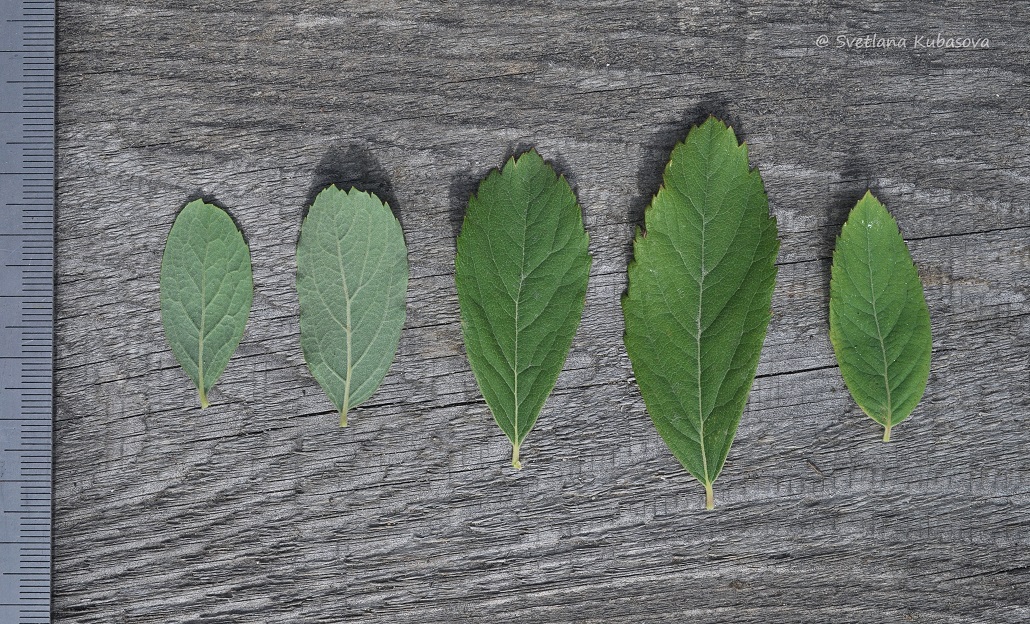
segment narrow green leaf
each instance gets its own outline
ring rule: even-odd
[[[561,371],[582,313],[591,261],[580,207],[571,188],[533,149],[507,162],[501,171],[492,170],[479,186],[478,194],[471,197],[457,245],[456,281],[464,339],[471,368],[498,425],[512,442],[512,466],[520,468],[519,449],[534,424]]]
[[[347,427],[347,412],[369,398],[381,384],[395,356],[405,318],[405,301],[408,278],[407,252],[401,227],[388,206],[371,194],[352,189],[348,193],[330,185],[317,196],[302,225],[297,254],[297,284],[300,306],[301,347],[309,369],[340,413],[340,426]]]
[[[186,205],[178,215],[168,236],[162,260],[160,280],[161,315],[166,337],[178,362],[197,387],[202,408],[208,405],[207,394],[224,370],[242,338],[253,298],[253,287],[250,254],[242,235],[229,215],[219,207],[196,199]]]
[[[628,290],[622,301],[626,325],[625,342],[637,383],[656,428],[678,460],[706,488],[706,508],[714,507],[712,486],[724,464],[752,385],[771,312],[770,307],[776,273],[775,262],[778,246],[775,218],[769,216],[766,195],[759,172],[749,170],[747,147],[739,144],[733,130],[712,116],[700,126],[692,128],[685,141],[675,147],[664,174],[663,185],[645,212],[645,229],[634,239],[634,259],[628,267]]]
[[[871,193],[867,192],[852,210],[837,240],[831,272],[830,299],[830,337],[845,383],[857,403],[866,414],[885,428],[883,440],[889,442],[892,428],[911,414],[922,397],[928,380],[931,354],[930,317],[918,273],[893,217]]]

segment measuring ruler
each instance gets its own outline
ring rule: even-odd
[[[0,624],[50,623],[51,607],[51,530],[53,410],[54,244],[55,0],[0,0],[0,245],[0,512]]]

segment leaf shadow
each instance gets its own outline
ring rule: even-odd
[[[821,284],[820,298],[822,309],[828,311],[829,305],[832,258],[837,239],[850,212],[869,189],[878,195],[871,172],[876,170],[871,160],[857,155],[855,150],[848,150],[850,155],[844,161],[840,174],[840,183],[835,190],[831,192],[829,200],[824,203],[823,230],[820,242],[820,256],[828,259],[824,264],[824,277]]]
[[[330,146],[314,170],[311,187],[305,199],[302,218],[306,216],[311,205],[320,192],[333,185],[346,192],[352,188],[374,194],[387,204],[404,229],[405,220],[388,175],[382,164],[366,146],[355,144]]]
[[[176,212],[176,219],[186,205],[194,201],[199,200],[217,207],[224,211],[230,218],[233,222],[236,228],[241,234],[246,245],[250,249],[250,242],[246,232],[241,223],[237,218],[232,210],[227,207],[211,194],[205,192],[201,189],[197,189],[187,195],[187,199],[179,208]]]
[[[450,201],[449,222],[452,233],[452,244],[456,245],[456,239],[460,233],[470,198],[476,193],[480,184],[492,171],[501,169],[509,160],[533,149],[537,149],[535,145],[524,142],[518,142],[509,144],[497,165],[472,171],[465,171],[458,174],[452,179],[450,186]],[[563,176],[575,192],[576,188],[575,177],[570,171],[567,161],[559,154],[546,154],[540,154],[559,176]]]
[[[448,215],[448,220],[452,234],[450,244],[456,247],[456,239],[460,232],[469,200],[475,192],[486,173],[482,173],[470,171],[463,171],[453,177],[449,189],[450,209]]]
[[[743,129],[741,120],[731,109],[730,101],[717,92],[702,95],[698,103],[683,114],[679,119],[661,125],[641,147],[641,155],[637,181],[637,194],[630,199],[627,217],[628,222],[643,229],[645,210],[662,185],[665,168],[676,145],[685,140],[690,129],[703,123],[709,116],[713,116],[732,127],[739,141],[744,141],[746,134]],[[623,250],[627,263],[632,259],[633,236],[624,243]]]
[[[823,222],[826,229],[822,238],[823,249],[828,251],[827,256],[831,255],[841,229],[848,215],[867,190],[873,190],[874,180],[872,173],[876,168],[871,160],[856,153],[858,146],[854,150],[848,149],[849,154],[844,161],[840,173],[840,183],[831,194],[831,200],[826,202]]]

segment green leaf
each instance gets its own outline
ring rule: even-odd
[[[778,246],[775,218],[769,216],[766,196],[759,172],[749,170],[747,147],[738,144],[734,131],[712,116],[700,126],[692,128],[685,141],[675,146],[665,172],[662,186],[645,213],[645,229],[634,239],[634,258],[628,269],[628,290],[622,301],[626,325],[625,342],[640,391],[657,430],[682,465],[705,486],[707,509],[714,506],[712,485],[722,469],[752,385],[771,312],[770,307],[776,273],[775,262]]]
[[[520,468],[519,449],[534,424],[561,371],[582,313],[591,261],[580,207],[571,188],[534,150],[507,161],[502,170],[492,170],[479,186],[478,194],[471,197],[457,245],[456,281],[464,339],[471,368],[498,425],[512,442],[512,466]]]
[[[831,272],[830,299],[830,338],[845,382],[854,399],[866,414],[885,427],[883,441],[889,441],[892,427],[909,416],[921,399],[928,381],[931,351],[930,317],[918,273],[893,217],[871,193],[867,192],[852,210],[837,240]]]
[[[198,388],[201,407],[208,407],[207,394],[224,370],[242,338],[253,298],[253,287],[250,254],[246,242],[230,216],[220,208],[196,199],[186,205],[178,215],[168,236],[162,260],[160,280],[161,313],[166,337],[178,362]]]
[[[309,369],[340,413],[340,426],[347,427],[347,412],[369,398],[381,384],[395,356],[405,318],[405,301],[408,277],[407,252],[401,227],[388,206],[371,194],[352,189],[347,193],[331,185],[317,196],[302,224],[297,253],[297,284],[300,306],[301,347]]]

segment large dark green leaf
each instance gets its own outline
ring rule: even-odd
[[[230,216],[218,207],[196,199],[186,205],[176,218],[167,240],[162,260],[160,282],[162,320],[167,338],[176,359],[198,388],[201,407],[208,407],[207,394],[224,370],[242,337],[252,302],[253,286],[249,250],[242,236]]]
[[[408,276],[407,253],[400,224],[387,206],[374,195],[353,189],[346,193],[331,185],[317,196],[302,225],[297,254],[297,285],[300,303],[301,347],[309,369],[339,411],[341,426],[347,426],[347,412],[369,398],[381,384],[395,356],[405,318],[405,302]]]
[[[865,413],[884,427],[884,441],[889,441],[892,428],[910,415],[922,397],[928,380],[932,342],[928,309],[917,271],[895,221],[886,208],[868,191],[852,210],[838,238],[833,257],[830,297],[830,336],[843,378],[850,392]]]
[[[754,377],[771,312],[770,306],[776,273],[775,262],[778,244],[775,220],[769,216],[766,195],[759,172],[749,170],[747,148],[738,144],[733,130],[711,117],[703,125],[691,129],[685,141],[676,146],[664,174],[663,185],[645,212],[645,228],[634,239],[634,258],[628,270],[629,289],[623,299],[626,328],[625,343],[642,396],[660,435],[683,466],[705,486],[707,508],[714,506],[712,485],[721,471],[741,417]]]
[[[580,208],[570,187],[534,150],[509,160],[501,171],[493,170],[483,181],[470,202],[457,243],[456,280],[466,350],[474,374],[495,419],[513,445],[512,462],[519,469],[519,449],[536,420],[561,371],[581,316],[591,261]]]

